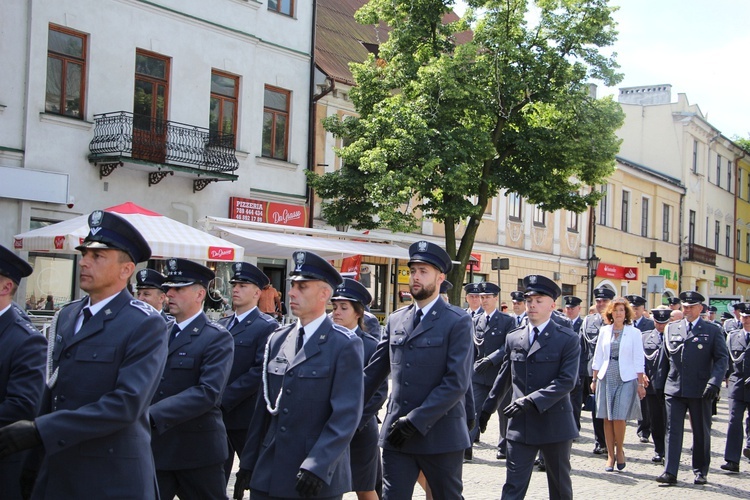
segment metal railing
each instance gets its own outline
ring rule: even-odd
[[[126,156],[158,163],[196,166],[200,169],[210,172],[233,172],[240,166],[235,153],[235,134],[224,134],[200,127],[138,115],[129,112],[119,111],[95,115],[94,119],[95,125],[94,136],[88,147],[93,156]]]
[[[687,261],[693,261],[716,266],[716,254],[715,250],[694,244],[688,244],[683,247],[683,259]]]

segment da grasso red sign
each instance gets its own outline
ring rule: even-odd
[[[259,222],[298,227],[305,227],[307,218],[307,207],[303,205],[297,205],[274,202],[235,197],[230,197],[229,217],[233,219],[255,222]]]

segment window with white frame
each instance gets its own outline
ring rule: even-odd
[[[629,232],[629,225],[630,195],[630,191],[622,190],[621,216],[621,230],[626,233]]]
[[[598,221],[600,225],[607,226],[608,224],[608,185],[601,185],[600,192],[604,193],[602,197],[599,202],[599,217]]]
[[[542,227],[546,226],[546,212],[537,205],[535,205],[534,210],[533,220],[533,224],[536,226]]]
[[[567,211],[567,225],[568,231],[575,232],[579,232],[579,219],[580,215],[578,213],[571,211]]]
[[[508,214],[510,219],[514,221],[522,221],[522,198],[518,193],[512,192],[507,194],[508,204]]]
[[[662,241],[669,242],[671,238],[671,206],[665,203],[663,206],[663,212],[662,235]]]
[[[646,197],[642,197],[641,212],[641,237],[648,237],[649,213],[649,198]]]

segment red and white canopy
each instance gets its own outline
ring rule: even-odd
[[[152,259],[176,257],[202,261],[242,261],[244,256],[244,248],[235,244],[141,207],[131,202],[104,209],[116,213],[126,219],[139,230],[152,249]],[[14,239],[14,249],[22,251],[61,253],[69,254],[78,252],[74,249],[79,246],[88,233],[88,215],[83,215],[72,219],[16,235]]]

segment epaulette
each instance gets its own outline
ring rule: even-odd
[[[139,310],[148,316],[154,314],[158,314],[158,311],[148,304],[145,303],[136,299],[132,299],[129,303],[133,307]]]
[[[358,338],[357,334],[348,329],[344,327],[334,323],[333,328],[337,331],[343,334],[349,338],[350,339],[354,338]]]
[[[15,324],[20,327],[23,331],[29,335],[41,334],[28,319],[23,317],[19,317],[16,321]]]

